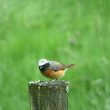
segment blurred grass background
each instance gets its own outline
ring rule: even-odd
[[[34,80],[49,80],[41,75],[37,67],[37,61],[41,58],[46,58],[52,60],[56,60],[65,64],[72,63],[76,63],[76,68],[70,69],[67,73],[61,80],[66,80],[70,81],[69,104],[69,110],[110,110],[110,79],[109,75],[110,69],[110,43],[109,45],[110,39],[110,0],[89,0],[91,1],[83,0],[84,1],[78,0],[45,0],[47,1],[39,0],[0,0],[0,110],[28,110],[30,109],[28,97],[28,93],[27,82]]]

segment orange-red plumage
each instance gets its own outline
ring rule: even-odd
[[[41,59],[39,62],[39,69],[44,76],[49,78],[52,79],[57,79],[65,75],[65,71],[69,68],[74,66],[74,64],[64,65],[59,63],[55,61],[49,61],[45,59]]]

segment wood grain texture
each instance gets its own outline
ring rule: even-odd
[[[29,94],[30,102],[31,110],[68,110],[68,82],[64,81],[55,81],[45,82],[40,81],[36,82],[29,82],[28,86],[29,88]]]

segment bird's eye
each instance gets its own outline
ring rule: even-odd
[[[39,69],[42,69],[44,67],[40,66]]]

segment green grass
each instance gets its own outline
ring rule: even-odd
[[[110,0],[89,0],[91,1],[83,0],[65,0],[67,1],[59,0],[45,0],[47,1],[39,0],[30,0],[32,1],[24,0],[25,1],[17,0],[1,0],[0,3],[0,110],[28,110],[30,109],[28,97],[28,92],[27,83],[32,80],[48,80],[39,73],[37,66],[37,61],[41,58],[45,58],[59,61],[66,64],[71,63],[75,63],[76,67],[68,71],[67,74],[60,80],[66,80],[70,81],[69,104],[69,110],[110,110],[110,86],[109,88],[110,80],[109,74],[110,68],[110,43],[110,14],[109,10]]]

